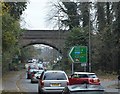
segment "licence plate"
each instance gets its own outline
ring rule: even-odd
[[[52,83],[51,86],[61,86],[61,84],[59,83]]]

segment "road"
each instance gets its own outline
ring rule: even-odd
[[[2,63],[0,61],[0,94],[2,90]]]
[[[20,71],[16,72],[11,72],[11,74],[7,75],[7,77],[3,79],[3,88],[5,91],[14,92],[28,92],[28,94],[30,94],[31,91],[31,94],[38,94],[38,84],[37,83],[33,83],[33,85],[30,80],[31,79],[26,79],[26,74],[25,70],[21,70],[23,71],[18,72]],[[112,85],[116,83],[116,81],[102,81],[101,84],[105,89],[105,93],[106,92],[105,94],[116,94],[120,94],[120,93],[118,93],[118,89],[112,88],[108,88],[109,85]]]
[[[20,75],[20,79],[17,81],[17,85],[21,92],[32,92],[32,94],[39,94],[37,93],[38,91],[38,84],[36,83],[31,83],[31,80],[30,79],[26,79],[26,73],[24,71],[24,73]]]
[[[101,81],[101,85],[105,88],[105,92],[118,92],[118,89],[114,88],[110,88],[109,86],[119,83],[118,82],[117,80],[113,80],[111,81]]]

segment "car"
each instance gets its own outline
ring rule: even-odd
[[[33,70],[31,74],[31,83],[38,82],[38,79],[37,78],[41,76],[41,75],[44,70],[40,70],[36,69],[37,70]]]
[[[27,79],[31,79],[31,72],[35,69],[39,69],[34,65],[32,64],[28,66],[27,71]]]
[[[79,84],[84,84],[84,83],[96,85],[100,85],[100,81],[98,77],[97,77],[95,73],[85,72],[74,72],[71,76],[70,78],[69,76],[69,83],[70,85]]]
[[[41,75],[39,79],[38,77],[38,92],[39,94],[50,93],[56,93],[54,94],[58,93],[61,93],[63,91],[64,87],[68,85],[69,83],[68,77],[66,73],[64,71],[58,70],[47,70],[43,72],[42,73]]]
[[[96,85],[86,84],[78,84],[74,85],[70,85],[66,86],[62,92],[62,94],[104,94],[105,89],[100,85]]]

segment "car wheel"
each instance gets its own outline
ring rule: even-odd
[[[38,88],[38,94],[44,94],[40,89],[39,85]]]
[[[33,83],[32,79],[31,82],[32,83]]]
[[[30,77],[28,73],[27,75],[27,79],[30,79]]]
[[[90,84],[86,81],[85,81],[81,84]]]

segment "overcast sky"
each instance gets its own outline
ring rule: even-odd
[[[49,2],[52,1],[53,3],[53,0],[29,0],[29,2],[27,6],[27,9],[25,10],[23,15],[21,16],[22,20],[22,27],[24,28],[31,29],[35,29],[42,30],[51,29],[49,25],[49,27],[46,25],[48,25],[46,21],[46,16],[48,13],[50,6],[49,7]]]

